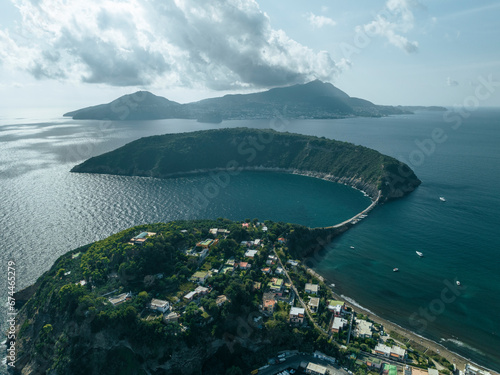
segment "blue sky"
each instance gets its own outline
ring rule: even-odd
[[[103,0],[72,1],[54,0],[4,0],[0,6],[0,83],[1,107],[28,107],[45,106],[71,109],[109,101],[121,95],[143,89],[179,102],[184,102],[236,92],[249,92],[319,79],[330,82],[351,95],[370,100],[378,104],[429,105],[462,105],[484,81],[492,82],[490,95],[480,97],[480,106],[500,106],[500,69],[499,28],[500,5],[497,1],[434,0],[333,1],[249,0],[216,0],[208,2],[197,0]]]

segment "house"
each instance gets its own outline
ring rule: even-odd
[[[283,268],[281,267],[277,267],[275,271],[276,274],[279,275],[283,274],[284,272]]]
[[[249,223],[242,223],[242,228],[248,228],[249,227]]]
[[[196,298],[207,294],[210,290],[211,289],[202,286],[198,286],[195,290],[188,293],[184,296],[184,299],[191,301]]]
[[[203,241],[201,241],[197,243],[197,246],[206,249],[210,248],[210,247],[214,242],[214,240],[210,239],[206,239]]]
[[[157,299],[152,299],[149,305],[149,308],[153,310],[160,311],[161,313],[165,313],[166,312],[170,309],[170,305],[168,301]]]
[[[239,264],[239,268],[245,270],[247,270],[251,268],[251,264],[247,262],[240,262]]]
[[[287,263],[290,264],[290,265],[295,267],[299,264],[298,261],[294,260],[288,260]]]
[[[289,315],[290,323],[295,324],[302,324],[304,320],[305,310],[304,308],[294,307],[292,307]]]
[[[140,234],[132,238],[130,241],[133,244],[141,245],[143,244],[147,241],[148,237],[151,237],[156,235],[156,233],[152,232],[141,232]]]
[[[229,301],[229,300],[226,295],[221,295],[216,298],[216,303],[218,307],[222,306],[225,303]]]
[[[381,343],[377,344],[374,350],[376,354],[389,358],[390,356],[391,348]]]
[[[185,299],[189,301],[192,301],[196,295],[197,293],[195,291],[191,291],[185,295],[184,298]]]
[[[309,362],[305,370],[305,372],[308,374],[319,375],[324,375],[329,373],[327,367],[322,366],[311,362]]]
[[[226,229],[218,229],[218,234],[226,235],[230,233],[230,231]]]
[[[226,265],[233,266],[235,265],[235,260],[232,258],[231,258],[226,261]]]
[[[230,266],[227,266],[223,268],[221,272],[224,274],[228,272],[232,272],[234,271],[234,267]]]
[[[355,318],[356,326],[354,333],[355,337],[364,338],[372,338],[373,323],[369,322],[368,321]]]
[[[286,243],[286,239],[282,237],[280,237],[279,239],[278,237],[278,242],[279,244],[283,244]]]
[[[169,314],[165,314],[163,317],[163,322],[167,324],[170,323],[178,323],[179,314],[175,312],[170,312]]]
[[[397,346],[394,346],[390,347],[380,343],[374,348],[375,353],[394,360],[404,361],[406,357],[406,350]]]
[[[251,289],[256,290],[260,290],[262,285],[261,282],[254,282],[253,284],[253,288]]]
[[[256,239],[255,238],[254,243],[255,246],[259,246],[261,243],[261,239]]]
[[[109,297],[108,299],[110,303],[114,306],[116,306],[126,301],[126,300],[130,300],[132,295],[130,291],[129,293],[123,293],[119,295],[113,297]]]
[[[401,361],[404,361],[407,355],[406,350],[398,346],[392,346],[391,349],[390,357],[393,359]],[[429,375],[439,375],[437,374],[433,374],[429,373]]]
[[[371,357],[366,357],[364,362],[368,367],[369,369],[374,370],[379,373],[382,368],[383,364],[382,360],[379,358],[373,357],[369,356]]]
[[[412,367],[411,367],[407,365],[406,365],[404,369],[404,375],[412,375]]]
[[[275,264],[275,262],[273,260],[269,259],[267,261],[266,259],[266,264],[267,266],[271,266]]]
[[[332,332],[337,333],[341,330],[344,329],[348,322],[346,319],[338,317],[334,317],[332,324],[331,329]]]
[[[315,297],[311,297],[308,303],[308,307],[312,313],[316,313],[318,311],[320,300],[320,298]]]
[[[263,232],[267,232],[268,231],[268,227],[267,226],[263,226],[262,229]]]
[[[319,285],[310,283],[306,283],[305,288],[305,292],[309,294],[313,294],[317,295],[319,291]]]
[[[262,272],[266,274],[270,274],[272,273],[271,268],[267,267],[260,270],[262,271]]]
[[[258,250],[247,250],[244,255],[246,257],[250,258],[254,258],[255,256],[258,252]]]
[[[277,302],[274,298],[270,298],[272,299],[264,299],[263,302],[262,308],[264,312],[266,312],[270,314],[272,314],[274,313],[276,308]]]
[[[281,293],[283,286],[283,279],[277,278],[272,278],[268,285],[273,292],[277,293]]]
[[[199,284],[204,284],[207,279],[208,279],[210,275],[208,271],[198,271],[194,273],[190,279],[190,280]]]
[[[332,312],[334,315],[339,317],[344,315],[346,313],[345,302],[341,301],[333,300],[329,300],[328,303],[328,310]]]
[[[209,233],[216,236],[218,233],[218,228],[211,228],[209,231]]]

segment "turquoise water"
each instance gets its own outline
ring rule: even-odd
[[[411,116],[398,116],[376,119],[360,118],[340,120],[252,121],[231,121],[221,124],[226,127],[246,126],[258,128],[276,128],[280,130],[328,137],[367,146],[410,163],[423,184],[408,197],[376,208],[368,217],[334,242],[324,258],[313,260],[315,268],[335,284],[338,292],[352,298],[375,313],[436,340],[481,364],[499,370],[500,327],[497,318],[500,305],[499,217],[500,199],[496,193],[500,184],[500,151],[498,147],[500,114],[499,110],[477,110],[456,129],[444,120],[443,113],[422,112]],[[157,134],[206,129],[214,126],[187,120],[168,120],[122,123],[60,119],[36,119],[30,118],[0,119],[0,216],[3,227],[0,254],[2,264],[14,256],[18,264],[18,286],[26,286],[47,269],[57,257],[67,251],[133,225],[149,222],[179,219],[226,217],[237,220],[253,218],[287,221],[312,226],[328,225],[342,221],[369,205],[369,200],[360,193],[347,187],[305,177],[266,173],[244,173],[235,177],[203,206],[195,203],[196,189],[201,191],[212,182],[210,175],[166,180],[130,177],[70,174],[71,167],[84,159],[113,149],[140,137]],[[462,287],[453,301],[442,302],[442,291],[456,279],[460,280]],[[440,142],[431,147],[426,142],[437,128],[441,130]],[[425,254],[421,260],[414,252],[418,250]],[[432,313],[424,318],[421,312],[426,309]],[[400,273],[391,272],[394,267],[399,267]]]

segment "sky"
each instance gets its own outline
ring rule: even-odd
[[[46,107],[55,107],[70,110],[111,101],[119,96],[141,90],[146,90],[182,103],[233,93],[247,93],[319,79],[333,84],[351,96],[360,97],[378,104],[397,105],[500,106],[500,26],[500,3],[494,0],[475,2],[468,0],[310,0],[84,0],[1,0],[0,9],[0,109]]]

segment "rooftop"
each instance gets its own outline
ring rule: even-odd
[[[306,309],[297,307],[292,307],[290,311],[290,315],[304,315]]]
[[[326,374],[327,372],[327,367],[322,366],[314,363],[309,362],[307,366],[306,371],[311,371],[316,374]]]

